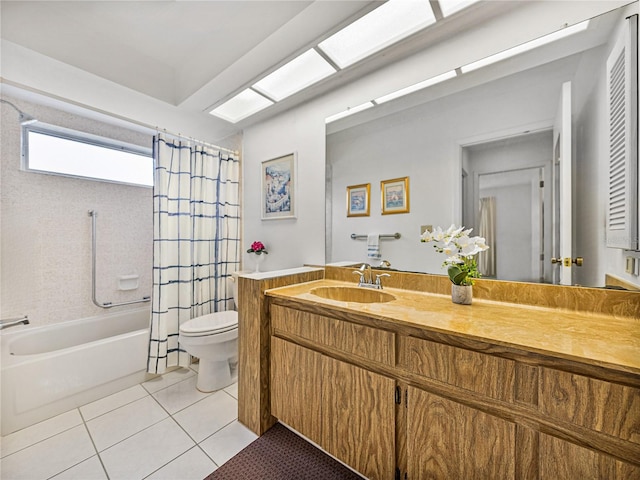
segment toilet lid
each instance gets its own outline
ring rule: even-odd
[[[225,311],[223,312],[217,312],[197,317],[186,322],[180,326],[181,333],[188,335],[198,335],[216,333],[222,333],[238,327],[238,317],[236,311]]]

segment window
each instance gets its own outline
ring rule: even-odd
[[[50,125],[39,123],[23,126],[23,168],[28,171],[65,175],[103,181],[149,186],[153,186],[153,166],[152,149]]]

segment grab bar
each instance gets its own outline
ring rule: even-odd
[[[92,301],[98,307],[107,309],[113,307],[134,304],[148,302],[151,300],[151,296],[145,296],[140,300],[136,300],[117,303],[107,302],[99,302],[96,297],[96,222],[97,212],[94,210],[89,210],[88,214],[92,219]]]
[[[25,316],[19,317],[11,318],[0,320],[0,330],[2,329],[21,324],[27,325],[30,323],[27,315],[23,315]]]

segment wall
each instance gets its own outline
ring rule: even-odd
[[[17,112],[6,104],[1,104],[1,232],[1,318],[27,314],[32,324],[41,325],[106,313],[91,302],[91,220],[87,212],[92,209],[98,212],[97,298],[100,302],[135,300],[151,294],[152,252],[152,190],[153,189],[21,171],[21,131]],[[23,111],[44,122],[144,146],[151,147],[151,136],[11,97],[2,96]],[[117,290],[117,275],[139,274],[140,284],[137,290],[122,292]]]

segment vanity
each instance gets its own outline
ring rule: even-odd
[[[477,281],[472,307],[452,304],[449,281],[445,277],[393,272],[379,298],[377,290],[350,300],[348,290],[356,287],[351,268],[325,267],[322,277],[260,291],[260,281],[242,278],[258,295],[240,296],[241,347],[242,351],[243,306],[255,301],[260,309],[262,334],[258,336],[260,359],[240,360],[239,420],[260,435],[276,421],[283,422],[365,476],[374,479],[480,478],[495,479],[627,479],[640,478],[640,304],[633,292],[523,284],[513,282]],[[252,363],[254,374],[244,375],[242,362]]]

